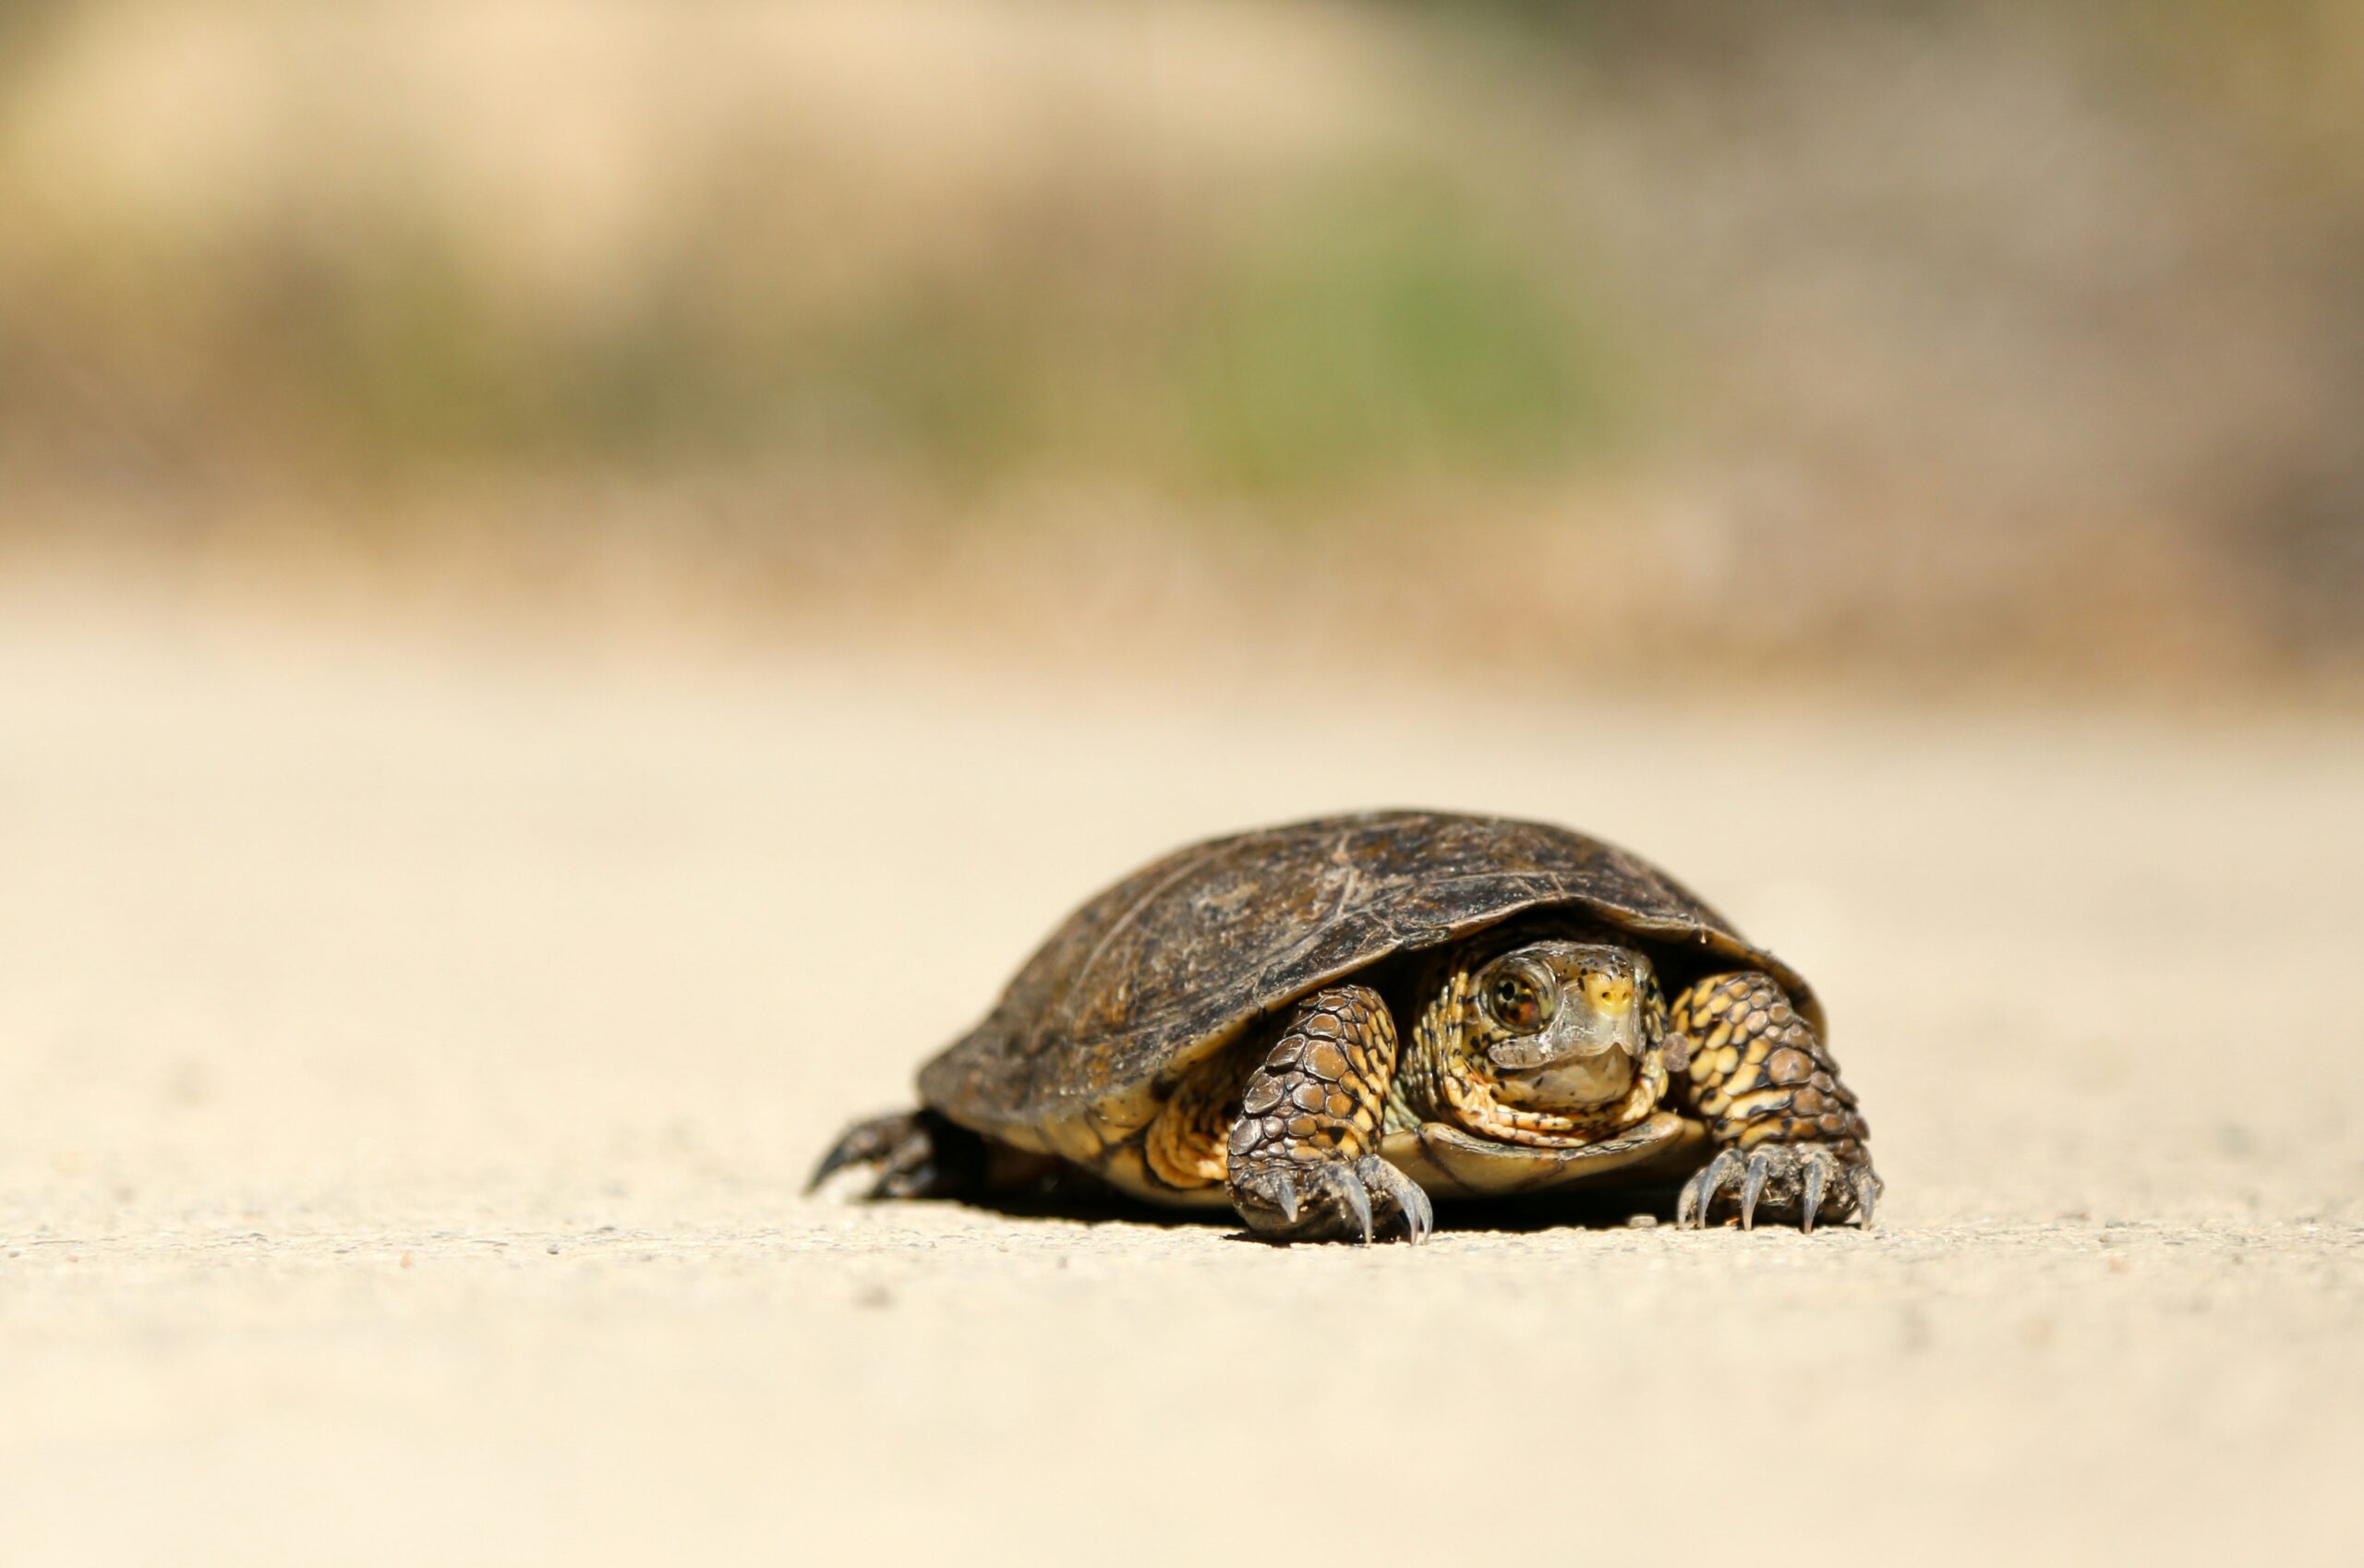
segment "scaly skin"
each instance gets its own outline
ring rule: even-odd
[[[1427,1195],[1374,1152],[1396,1059],[1395,1029],[1384,999],[1369,987],[1347,985],[1323,989],[1297,1005],[1289,1023],[1244,1087],[1239,1114],[1227,1140],[1229,1191],[1236,1207],[1252,1230],[1273,1240],[1371,1240],[1376,1231],[1400,1224],[1411,1241],[1422,1240],[1433,1224]]]
[[[1705,1121],[1719,1152],[1685,1187],[1679,1201],[1678,1224],[1704,1225],[1728,1188],[1744,1229],[1765,1210],[1793,1215],[1810,1232],[1817,1217],[1854,1217],[1868,1226],[1882,1187],[1864,1145],[1869,1130],[1852,1092],[1839,1080],[1837,1064],[1774,979],[1759,972],[1740,971],[1709,976],[1686,988],[1673,1002],[1669,1026],[1675,1103]]]
[[[1244,1051],[1233,1048],[1218,1054],[1188,1073],[1142,1136],[1144,1165],[1161,1186],[1182,1192],[1224,1185],[1228,1171],[1227,1139],[1239,1115],[1244,1091],[1259,1059]]]

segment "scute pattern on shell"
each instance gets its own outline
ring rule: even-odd
[[[1436,946],[1536,909],[1582,909],[1672,957],[1690,949],[1703,965],[1737,961],[1772,972],[1819,1027],[1819,1009],[1803,977],[1735,934],[1728,922],[1671,877],[1638,856],[1561,826],[1509,819],[1398,811],[1325,818],[1232,836],[1187,848],[1138,871],[1072,914],[1022,968],[988,1018],[923,1067],[919,1088],[925,1103],[972,1129],[999,1137],[1079,1118],[1115,1103],[1154,1103],[1181,1069],[1224,1045],[1250,1021],[1398,952]]]

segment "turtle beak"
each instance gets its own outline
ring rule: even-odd
[[[1598,975],[1587,975],[1581,1005],[1564,1005],[1544,1032],[1548,1061],[1594,1060],[1618,1049],[1638,1058],[1642,1052],[1642,1031],[1631,980],[1619,979],[1610,986],[1595,987]]]

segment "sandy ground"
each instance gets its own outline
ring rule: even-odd
[[[0,1560],[11,1564],[1176,1561],[1341,1554],[1381,1561],[1563,1561],[1671,1550],[1681,1562],[2358,1562],[2364,1428],[2364,735],[2354,726],[1566,703],[1535,693],[1169,691],[1156,697],[874,663],[597,657],[66,601],[22,586],[0,595]],[[843,1117],[901,1099],[911,1067],[971,1018],[1063,910],[1121,869],[1202,832],[1346,805],[1418,801],[1576,821],[1664,859],[1820,980],[1890,1188],[1876,1233],[1679,1235],[1663,1226],[1447,1231],[1424,1248],[1267,1250],[1218,1225],[1104,1223],[804,1200],[800,1177]],[[1368,725],[1360,745],[1308,720],[1324,706]]]

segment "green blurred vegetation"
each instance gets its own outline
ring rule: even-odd
[[[1181,382],[1188,402],[1191,467],[1215,479],[1260,488],[1367,484],[1408,464],[1432,472],[1529,473],[1601,445],[1639,394],[1640,377],[1619,361],[1575,277],[1549,275],[1530,253],[1484,232],[1483,219],[1444,199],[1379,199],[1339,203],[1305,218],[1215,282],[1208,308],[1187,326]]]
[[[924,268],[878,279],[856,311],[778,287],[727,240],[728,219],[700,220],[599,310],[558,319],[517,308],[461,235],[374,212],[354,229],[282,236],[225,266],[163,237],[157,254],[102,255],[50,282],[77,316],[55,349],[127,381],[221,378],[208,392],[236,400],[222,433],[296,448],[300,464],[347,466],[387,481],[502,463],[624,464],[667,470],[795,454],[882,462],[961,494],[1044,470],[1116,468],[1181,490],[1232,494],[1358,492],[1408,475],[1518,476],[1597,450],[1630,417],[1641,378],[1617,355],[1581,271],[1550,266],[1465,190],[1417,175],[1356,172],[1248,226],[1185,239],[1146,278],[1109,277],[1104,258],[1015,244],[953,271]]]

